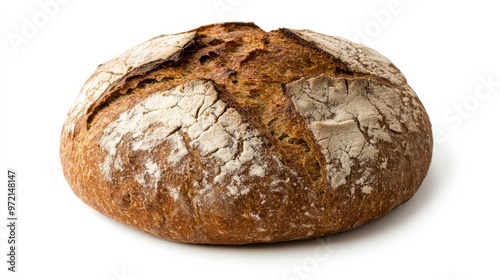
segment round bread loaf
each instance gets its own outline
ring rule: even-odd
[[[413,196],[422,182],[429,168],[432,150],[431,124],[423,106],[400,72],[390,61],[374,50],[342,39],[304,30],[282,29],[266,32],[251,23],[226,23],[205,26],[179,34],[158,36],[99,66],[86,83],[70,111],[62,131],[60,152],[64,174],[75,194],[86,203],[100,212],[127,225],[165,239],[190,243],[227,244],[263,243],[313,238],[351,229],[381,217]]]

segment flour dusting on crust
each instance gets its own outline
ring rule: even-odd
[[[179,56],[180,51],[193,40],[196,32],[187,32],[178,34],[157,36],[130,49],[121,55],[99,66],[95,72],[85,84],[73,105],[68,116],[68,121],[65,125],[64,129],[71,135],[74,133],[75,123],[78,119],[84,116],[88,110],[101,96],[125,77],[131,75],[137,71],[144,71],[155,66],[159,63],[170,60],[177,60]]]
[[[286,29],[304,40],[313,44],[322,50],[330,54],[344,63],[353,71],[368,74],[385,78],[395,84],[400,85],[406,84],[406,79],[396,67],[386,58],[378,52],[363,45],[352,42],[342,38],[326,35],[308,30],[300,30]]]
[[[218,94],[211,81],[195,80],[166,91],[157,93],[148,97],[128,111],[124,112],[114,121],[105,128],[99,143],[105,154],[104,162],[100,166],[102,173],[108,181],[112,181],[114,172],[122,170],[117,168],[123,160],[117,152],[119,147],[128,139],[129,149],[135,152],[142,152],[152,153],[165,142],[170,148],[166,162],[172,165],[182,166],[183,161],[188,154],[190,149],[197,149],[209,168],[212,167],[214,175],[211,180],[208,171],[203,173],[207,179],[198,183],[206,188],[213,184],[224,184],[227,188],[227,194],[233,196],[243,195],[251,191],[245,183],[245,178],[254,177],[265,177],[267,164],[273,158],[262,153],[263,147],[263,141],[257,130],[251,128],[249,124],[243,121],[241,115],[233,108],[228,107],[226,103],[218,98]],[[162,174],[157,164],[146,155],[146,162],[135,178],[139,184],[149,187],[158,187]],[[179,199],[179,190],[171,190],[170,193],[175,200]]]
[[[394,90],[358,79],[348,80],[323,76],[319,76],[308,80],[302,79],[286,84],[286,92],[291,98],[295,107],[301,116],[305,118],[308,126],[321,148],[326,160],[327,177],[334,189],[347,183],[347,177],[351,174],[353,166],[358,165],[364,172],[359,180],[353,183],[359,186],[363,194],[369,194],[374,191],[371,185],[373,181],[373,171],[368,167],[379,161],[382,166],[384,161],[379,154],[378,143],[382,142],[392,142],[390,131],[401,132],[401,124],[398,116],[385,109],[386,105],[380,96],[392,95],[397,94]],[[394,111],[400,108],[393,107]]]

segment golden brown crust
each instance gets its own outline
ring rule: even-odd
[[[250,22],[207,25],[185,33],[157,37],[130,50],[121,56],[99,67],[83,88],[79,98],[71,110],[61,135],[61,157],[65,176],[76,195],[95,209],[127,225],[166,239],[190,243],[235,244],[270,242],[311,238],[351,229],[380,217],[406,201],[417,191],[429,168],[432,148],[431,126],[424,108],[397,68],[375,51],[342,39],[303,30],[282,29],[266,33]]]

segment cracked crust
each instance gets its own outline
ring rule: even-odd
[[[304,30],[281,29],[266,33],[252,23],[226,23],[206,26],[184,33],[156,37],[131,49],[120,56],[100,66],[87,82],[69,113],[61,134],[61,157],[64,173],[75,194],[95,209],[123,223],[162,238],[188,243],[237,244],[272,242],[312,238],[347,230],[379,218],[406,201],[416,192],[427,172],[430,163],[432,144],[430,123],[424,108],[402,74],[390,61],[375,51],[339,38]]]

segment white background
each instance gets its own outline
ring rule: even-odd
[[[500,279],[500,202],[498,124],[500,103],[499,8],[490,1],[379,0],[375,1],[262,1],[236,0],[174,1],[129,1],[26,0],[1,2],[0,77],[1,131],[1,176],[0,279],[104,279],[109,280],[184,279],[423,279],[431,280]],[[385,55],[403,72],[427,109],[433,124],[435,139],[433,160],[428,176],[414,198],[385,217],[355,230],[322,239],[278,244],[230,247],[185,245],[158,239],[121,225],[86,206],[72,192],[62,177],[59,160],[59,136],[66,114],[84,82],[99,64],[156,35],[181,32],[218,21],[252,21],[267,31],[282,27],[312,30],[364,43]],[[18,260],[16,273],[7,271],[7,212],[6,208],[7,168],[15,168],[18,173]]]

